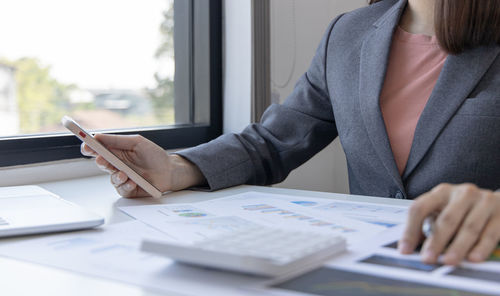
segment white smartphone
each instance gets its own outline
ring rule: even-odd
[[[159,190],[148,181],[139,174],[133,169],[121,160],[99,142],[88,132],[84,129],[76,122],[71,118],[65,115],[62,119],[62,124],[82,141],[84,142],[91,148],[116,168],[124,173],[139,186],[152,196],[156,198],[160,198],[162,196],[162,192]]]

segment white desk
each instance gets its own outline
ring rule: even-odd
[[[119,211],[118,206],[170,203],[183,203],[200,201],[227,196],[248,191],[256,191],[316,197],[332,198],[332,194],[315,192],[252,186],[241,186],[215,192],[207,192],[187,191],[172,193],[160,200],[146,199],[123,199],[117,194],[109,183],[109,176],[99,176],[90,178],[39,184],[44,188],[57,194],[66,199],[89,209],[105,217],[107,225],[126,221],[132,219]],[[122,296],[143,295],[181,295],[179,294],[159,294],[134,286],[66,271],[0,257],[0,295],[118,295]],[[357,196],[350,196],[348,200],[357,201],[368,201],[382,204],[399,205],[408,205],[410,201],[392,199],[372,198]],[[7,241],[20,241],[24,238],[14,238]]]

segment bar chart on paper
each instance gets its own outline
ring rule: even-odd
[[[249,199],[246,194],[242,194],[219,199],[188,205],[155,205],[123,207],[119,208],[128,215],[151,226],[183,243],[191,243],[226,232],[252,226],[259,225],[310,232],[309,231],[333,235],[342,235],[350,243],[358,242],[385,229],[385,227],[368,223],[340,215],[329,215],[319,211],[312,211],[308,207],[278,199],[250,195]],[[182,213],[178,209],[185,209]],[[191,215],[181,215],[191,213]]]
[[[269,194],[263,193],[249,192],[241,195],[240,199],[260,198],[270,200],[280,200],[307,208],[315,212],[322,212],[331,215],[341,215],[345,217],[389,228],[399,225],[405,222],[407,211],[406,207],[386,205],[372,203],[348,201],[333,201],[329,199],[309,197],[301,197],[278,194]]]

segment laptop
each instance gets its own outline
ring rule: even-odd
[[[48,191],[38,186],[18,186],[14,187],[0,187],[0,237],[15,236],[42,233],[76,230],[95,227],[105,223],[103,218],[77,205],[67,201]]]

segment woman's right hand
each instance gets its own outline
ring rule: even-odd
[[[205,179],[198,167],[186,159],[178,155],[170,155],[158,145],[139,135],[120,135],[98,134],[94,137],[114,154],[161,191],[176,191],[199,185],[206,183]],[[87,156],[95,157],[95,161],[98,167],[111,175],[111,182],[121,196],[130,198],[135,197],[143,197],[150,196],[123,172],[118,170],[101,156],[94,151],[86,144],[82,142],[81,153]]]

